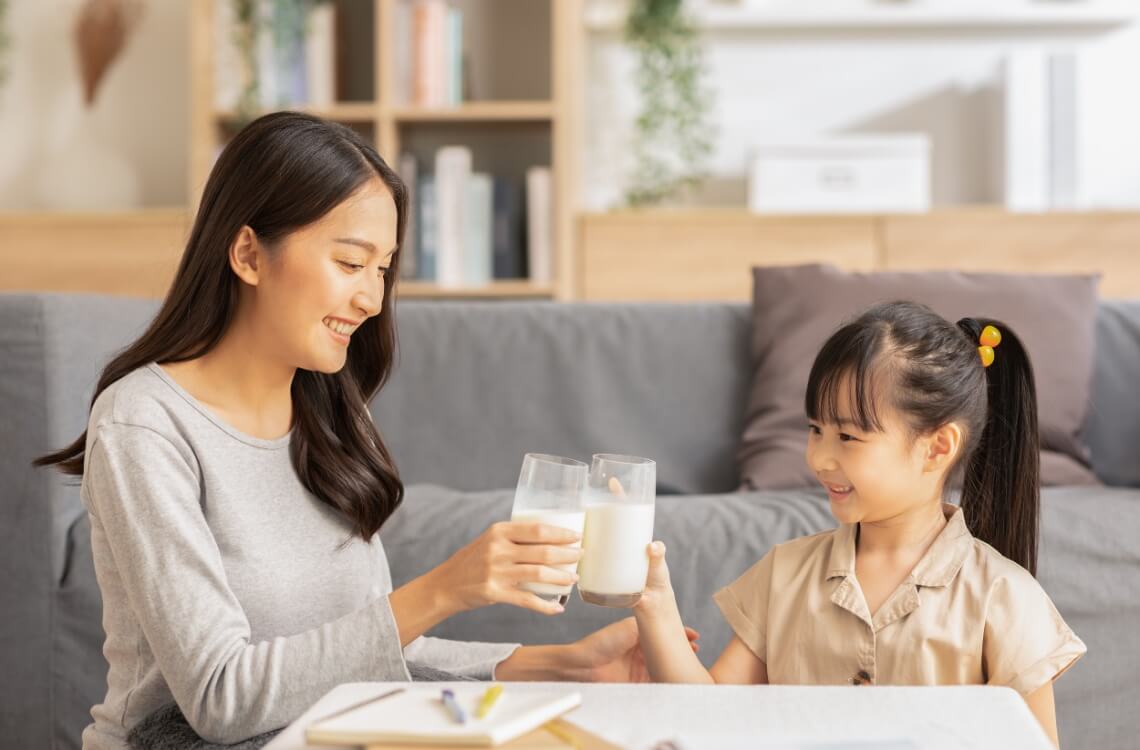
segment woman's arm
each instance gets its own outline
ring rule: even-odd
[[[495,524],[436,568],[393,591],[388,598],[398,627],[401,646],[405,647],[444,620],[461,612],[496,603],[505,603],[550,615],[561,613],[565,609],[556,602],[546,600],[519,587],[520,583],[537,582],[570,586],[578,580],[576,575],[551,566],[576,562],[581,554],[579,549],[567,546],[581,538],[576,532],[533,522],[505,522]]]
[[[353,681],[407,679],[403,658],[387,598],[378,598],[341,618],[289,636],[255,640],[246,614],[230,586],[220,549],[201,507],[201,478],[191,447],[148,427],[119,423],[100,426],[88,452],[82,494],[92,517],[92,548],[103,599],[109,639],[137,638],[139,630],[173,697],[193,729],[205,739],[226,745],[287,724],[338,683]],[[112,658],[122,660],[111,671],[121,676],[115,687],[124,689],[122,673],[131,674],[140,659],[132,646],[129,652],[119,648]]]

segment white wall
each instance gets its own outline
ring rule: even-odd
[[[1136,71],[1140,71],[1140,27],[1092,35],[1051,37],[1034,32],[1009,33],[881,31],[872,33],[719,31],[706,34],[710,84],[716,93],[714,177],[700,201],[711,204],[745,205],[745,166],[754,139],[811,133],[876,133],[919,130],[930,134],[933,142],[933,198],[936,204],[999,202],[988,162],[995,149],[989,88],[1003,53],[1022,44],[1081,47],[1080,182],[1088,206],[1140,207],[1140,96],[1136,96]],[[43,194],[61,194],[60,180],[70,187],[70,203],[104,206],[115,201],[94,163],[94,175],[68,180],[67,164],[50,169],[77,124],[84,123],[87,140],[104,143],[121,156],[136,175],[141,206],[184,205],[188,127],[188,9],[185,0],[147,0],[141,26],[105,80],[94,110],[84,115],[72,37],[78,0],[9,0],[9,78],[0,89],[0,210],[51,208]],[[619,203],[629,168],[629,144],[638,100],[632,84],[632,61],[617,32],[591,32],[588,39],[584,124],[583,204],[595,210]]]
[[[751,145],[758,139],[818,134],[926,132],[932,140],[932,201],[937,205],[1000,203],[1002,198],[989,162],[1002,148],[993,124],[994,84],[1003,54],[1018,47],[1041,46],[1051,50],[1080,49],[1078,130],[1079,176],[1084,207],[1140,207],[1140,98],[1136,94],[1137,73],[1140,69],[1140,26],[1075,32],[1031,30],[950,30],[883,29],[862,31],[721,29],[704,32],[708,84],[715,94],[716,151],[709,165],[714,176],[696,203],[745,206],[745,177]],[[619,203],[631,163],[629,148],[638,101],[633,82],[634,61],[615,30],[590,33],[586,98],[586,150],[582,189],[586,208],[603,209]],[[615,0],[590,0],[611,7]]]
[[[34,210],[56,207],[52,204],[67,200],[69,207],[99,209],[132,207],[118,204],[117,191],[110,188],[109,164],[105,156],[88,164],[60,163],[60,149],[79,142],[101,143],[122,157],[135,176],[141,206],[173,206],[185,204],[189,93],[188,38],[188,3],[183,0],[147,0],[139,26],[121,56],[106,75],[92,111],[84,111],[73,37],[79,0],[10,0],[7,19],[9,78],[0,87],[0,210]]]

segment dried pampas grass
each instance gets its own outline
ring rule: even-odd
[[[89,107],[93,104],[100,84],[107,72],[124,48],[129,37],[143,14],[142,0],[84,0],[78,15],[75,32],[75,39],[83,87],[85,104]]]

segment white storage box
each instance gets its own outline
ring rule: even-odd
[[[844,136],[795,141],[766,142],[756,145],[749,180],[749,209],[759,213],[824,213],[925,212],[930,207],[930,139],[923,134],[883,137]]]

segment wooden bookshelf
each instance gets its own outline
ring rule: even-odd
[[[582,0],[525,0],[530,14],[511,14],[511,22],[495,30],[505,46],[521,36],[533,39],[549,35],[549,44],[541,46],[548,59],[538,61],[551,71],[542,97],[478,99],[447,108],[416,107],[397,99],[398,46],[392,38],[397,5],[410,0],[339,0],[340,4],[370,2],[373,22],[370,32],[371,54],[372,97],[321,108],[296,107],[369,133],[378,151],[394,168],[403,149],[425,151],[443,138],[463,143],[469,138],[477,166],[483,171],[510,152],[516,133],[532,148],[511,156],[516,159],[533,158],[531,165],[550,165],[553,177],[553,281],[539,284],[524,280],[496,281],[485,287],[466,289],[442,288],[430,282],[407,280],[400,285],[402,297],[509,299],[525,298],[570,299],[575,295],[574,280],[575,258],[573,218],[578,176],[576,166],[580,140],[578,116],[581,110]],[[190,23],[191,113],[188,191],[193,212],[219,147],[231,136],[239,120],[233,111],[218,110],[213,84],[215,59],[214,18],[217,4],[226,0],[193,0]],[[491,13],[499,0],[454,0],[466,13]],[[534,23],[536,3],[546,3],[543,23]],[[499,149],[488,148],[484,145],[497,140],[505,144]]]

